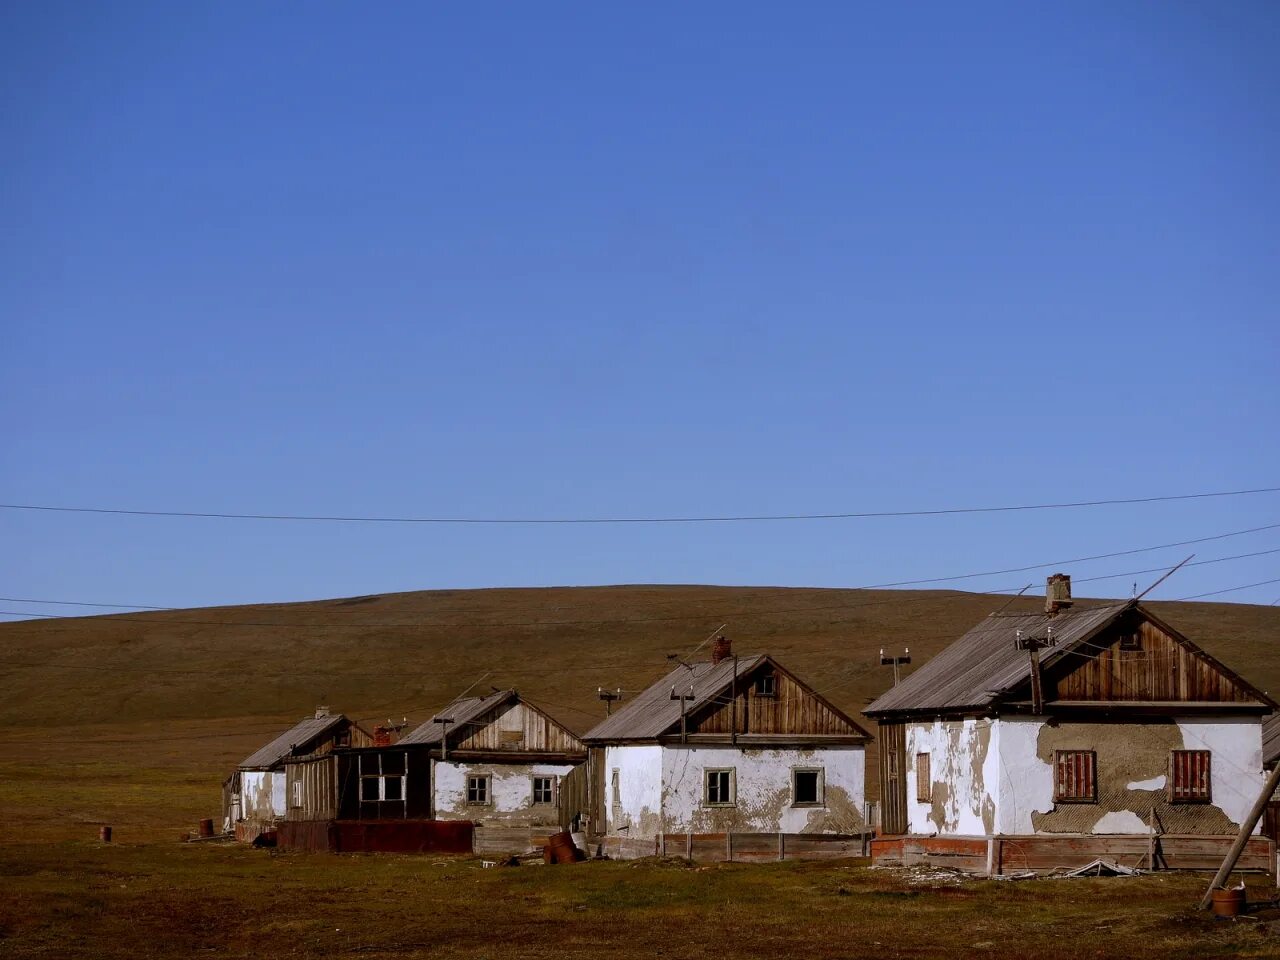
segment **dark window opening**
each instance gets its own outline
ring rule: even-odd
[[[823,802],[822,791],[822,771],[818,769],[794,769],[793,774],[793,805],[819,805]]]
[[[534,804],[551,804],[553,801],[553,780],[551,777],[535,776],[532,783],[532,799]]]
[[[776,675],[769,673],[760,675],[757,679],[755,691],[757,696],[762,697],[776,697]]]
[[[706,804],[711,805],[727,806],[733,804],[732,791],[732,771],[728,769],[721,769],[717,770],[706,770],[705,775],[705,784],[704,799]]]
[[[489,803],[489,776],[469,776],[467,780],[467,804],[485,805]]]

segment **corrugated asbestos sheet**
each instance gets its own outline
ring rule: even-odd
[[[346,722],[346,717],[339,715],[312,717],[305,719],[258,750],[240,763],[240,768],[269,768],[276,765],[294,753],[295,748],[308,744]]]
[[[482,698],[464,698],[456,701],[437,713],[434,717],[400,740],[398,744],[439,744],[446,730],[451,734],[466,730],[466,725],[508,699],[517,695],[515,689],[506,689]],[[438,721],[439,716],[447,718],[452,722],[444,725]]]
[[[896,686],[872,703],[864,712],[869,715],[906,711],[932,711],[982,708],[992,705],[1001,694],[1028,680],[1030,676],[1030,659],[1026,651],[1017,650],[1016,643],[1019,630],[1024,637],[1046,638],[1051,628],[1054,646],[1041,652],[1041,661],[1047,665],[1078,643],[1091,637],[1132,605],[1132,600],[1095,607],[1069,610],[1051,618],[1044,613],[1024,614],[992,614]]]
[[[762,655],[750,657],[729,658],[718,664],[703,661],[686,666],[681,665],[582,736],[584,741],[605,740],[653,739],[665,733],[681,720],[681,701],[671,699],[672,687],[679,694],[688,694],[692,685],[693,700],[686,702],[685,711],[690,714],[726,690],[734,676],[734,667],[736,661],[738,678],[749,673],[766,658]]]

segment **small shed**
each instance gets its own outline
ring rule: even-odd
[[[274,829],[287,814],[286,762],[292,757],[324,755],[337,749],[370,743],[371,737],[353,721],[322,706],[312,716],[302,720],[244,759],[224,784],[224,825],[228,832],[234,831],[238,840],[252,841],[264,832]]]

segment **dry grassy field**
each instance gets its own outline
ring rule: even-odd
[[[740,652],[770,651],[855,715],[889,680],[876,658],[879,647],[909,645],[918,665],[1005,599],[964,593],[646,586],[634,587],[425,592],[307,603],[193,610],[0,625],[6,657],[0,681],[0,957],[381,957],[696,956],[724,952],[747,956],[887,956],[1099,957],[1280,956],[1280,938],[1257,920],[1219,924],[1191,910],[1204,878],[1171,876],[1116,880],[919,885],[902,876],[846,863],[719,866],[701,869],[651,863],[481,871],[477,861],[380,856],[279,855],[233,847],[177,843],[199,818],[217,815],[220,780],[240,758],[323,701],[356,717],[422,720],[472,682],[516,687],[580,731],[602,713],[596,686],[636,690],[665,672],[667,653],[689,651],[723,622]],[[1280,664],[1271,652],[1280,632],[1280,609],[1221,604],[1152,604],[1161,615],[1261,687],[1280,690]],[[101,823],[114,826],[117,842],[105,847],[93,840]],[[1257,878],[1254,895],[1270,897],[1268,881]]]

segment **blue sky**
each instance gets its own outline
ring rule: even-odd
[[[0,8],[0,345],[0,501],[152,509],[383,515],[562,516],[841,512],[1127,497],[1279,485],[1280,189],[1280,9],[1270,3],[825,5],[458,5],[43,3]],[[709,526],[365,527],[0,512],[0,581],[7,596],[183,605],[293,599],[439,587],[654,582],[849,586],[1054,561],[1280,522],[1280,494],[1219,500],[1006,515]],[[1279,554],[1188,569],[1157,595],[1173,597],[1280,576]],[[1177,562],[1185,548],[1071,567],[1079,578]],[[1200,560],[1280,547],[1280,530],[1198,547]],[[1275,583],[1224,598],[1270,604],[1280,593]],[[974,589],[1013,586],[1038,575],[971,580]],[[1128,594],[1128,579],[1080,592]]]

